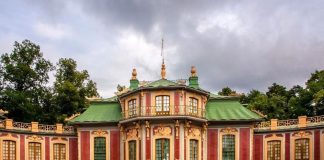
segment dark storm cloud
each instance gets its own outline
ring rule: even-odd
[[[240,90],[246,91],[253,88],[264,89],[275,81],[290,86],[303,83],[315,69],[324,69],[324,47],[324,20],[323,1],[216,1],[149,1],[135,0],[133,1],[101,1],[94,3],[86,1],[83,6],[85,11],[93,14],[100,19],[107,25],[116,25],[120,27],[131,27],[145,35],[147,39],[156,40],[152,39],[152,35],[165,35],[172,44],[178,48],[176,55],[181,60],[174,66],[170,66],[173,75],[187,76],[190,65],[196,65],[199,70],[200,78],[206,88],[214,90],[219,89],[224,86],[230,86]],[[206,20],[207,29],[202,32],[196,31],[200,23],[204,23]],[[161,33],[152,33],[156,25],[160,27]],[[172,61],[172,57],[168,57],[168,61]]]
[[[196,65],[202,87],[214,91],[226,86],[245,92],[252,89],[258,89],[265,90],[271,83],[276,82],[290,87],[296,84],[302,85],[315,69],[324,69],[324,9],[324,1],[273,0],[269,1],[218,1],[212,0],[208,1],[184,0],[175,1],[169,0],[152,1],[146,0],[102,0],[92,1],[84,0],[82,1],[37,1],[29,6],[40,11],[35,11],[38,18],[53,24],[61,24],[69,26],[72,36],[67,39],[62,39],[56,42],[58,50],[78,51],[83,54],[69,54],[81,62],[82,68],[90,70],[91,75],[97,83],[104,96],[111,95],[117,83],[128,83],[129,73],[132,67],[138,68],[139,77],[148,80],[159,78],[160,58],[159,54],[160,40],[164,36],[168,77],[172,79],[189,77],[190,65]]]

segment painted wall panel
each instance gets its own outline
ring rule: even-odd
[[[315,130],[314,133],[314,160],[320,160],[320,148],[321,150],[320,141],[320,130]]]
[[[217,160],[218,154],[218,130],[216,129],[208,129],[207,132],[207,136],[208,140],[207,145],[208,146],[207,149],[207,159],[210,160]]]
[[[50,160],[50,146],[49,137],[45,137],[45,160]]]
[[[120,153],[119,148],[120,150],[120,132],[118,131],[110,131],[110,148],[109,146],[110,150],[110,159],[113,160],[119,160],[120,158]]]
[[[78,139],[76,138],[69,138],[69,159],[72,160],[77,160],[78,158],[78,146],[77,148],[78,144]]]
[[[20,160],[24,160],[25,158],[25,135],[20,135]]]
[[[253,159],[256,160],[262,160],[263,158],[263,135],[254,135],[253,142]]]
[[[90,132],[88,131],[81,131],[81,140],[80,138],[81,142],[81,160],[90,160]]]
[[[250,158],[250,128],[241,128],[240,131],[240,160],[249,160]]]
[[[285,158],[286,160],[290,160],[290,133],[286,133],[285,136]]]

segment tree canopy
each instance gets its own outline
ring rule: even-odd
[[[61,59],[56,68],[53,65],[50,61],[44,58],[39,45],[37,45],[28,40],[25,40],[20,43],[15,41],[14,48],[11,53],[6,53],[1,56],[0,61],[0,108],[8,111],[8,117],[18,121],[26,122],[37,121],[47,123],[63,122],[64,118],[78,112],[83,108],[87,108],[88,104],[86,98],[88,96],[98,96],[96,85],[90,78],[87,71],[76,71],[77,62],[72,59]],[[56,70],[54,85],[49,84],[49,73]]]

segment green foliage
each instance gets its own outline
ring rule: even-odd
[[[59,115],[62,115],[59,120],[60,121],[67,116],[70,116],[76,112],[80,112],[84,109],[89,105],[86,97],[98,96],[96,85],[93,81],[89,79],[89,75],[86,70],[80,71],[77,70],[77,62],[72,59],[65,59],[61,58],[57,65],[57,72],[55,75],[56,80],[54,84],[54,98],[55,104],[59,109]]]
[[[69,59],[60,59],[56,72],[54,86],[49,85],[49,72],[55,69],[50,61],[44,59],[39,46],[27,40],[25,40],[21,43],[15,42],[13,51],[10,54],[6,53],[1,56],[0,63],[0,108],[9,111],[8,117],[18,121],[26,122],[37,121],[44,123],[48,123],[52,124],[58,122],[63,122],[66,117],[76,113],[89,105],[85,97],[98,96],[96,85],[93,81],[89,79],[89,75],[87,71],[76,71],[77,64],[75,60]]]
[[[227,87],[223,88],[220,92],[218,92],[219,95],[226,96],[232,95],[236,94],[236,91],[231,89],[232,88]]]
[[[1,56],[0,74],[1,84],[0,101],[0,105],[5,110],[9,111],[9,117],[15,120],[20,121],[38,121],[42,119],[41,113],[43,108],[47,107],[47,102],[50,98],[50,89],[46,85],[49,79],[48,72],[54,69],[49,60],[44,59],[39,46],[34,44],[28,40],[25,40],[21,43],[15,42],[13,51],[10,54],[6,53]]]

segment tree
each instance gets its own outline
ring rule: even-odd
[[[268,88],[268,92],[266,92],[266,95],[269,97],[275,96],[276,95],[284,97],[287,97],[287,92],[285,87],[276,83],[274,83],[269,87]]]
[[[22,43],[15,42],[13,51],[10,54],[6,53],[1,56],[0,64],[0,78],[1,84],[0,101],[0,105],[5,110],[9,111],[8,116],[13,119],[17,121],[29,122],[32,121],[37,121],[41,120],[42,116],[41,112],[43,108],[47,105],[45,102],[50,94],[50,90],[46,85],[49,79],[48,73],[54,69],[52,64],[44,58],[39,46],[33,43],[28,40],[24,40]]]
[[[243,94],[242,95],[240,98],[240,102],[243,104],[248,104],[252,102],[257,96],[261,94],[261,92],[257,90],[254,89],[250,91],[247,95]]]
[[[312,98],[308,97],[309,103],[312,107],[309,107],[309,109],[312,109],[313,115],[315,115],[324,114],[324,103],[323,99],[324,81],[324,70],[320,70],[322,71],[315,71],[315,73],[312,73],[310,78],[306,83],[306,91],[308,95],[312,95]]]
[[[218,92],[219,95],[226,96],[235,95],[236,93],[236,91],[231,89],[232,88],[227,87],[223,88],[220,92]]]
[[[59,114],[58,121],[63,121],[64,118],[73,114],[77,112],[81,112],[83,109],[87,108],[89,104],[86,97],[98,96],[96,85],[92,80],[90,80],[88,72],[86,70],[80,71],[77,70],[77,62],[72,59],[67,59],[61,58],[57,65],[57,71],[55,75],[56,80],[54,84],[54,96],[55,94],[54,102],[57,108],[59,108]]]

